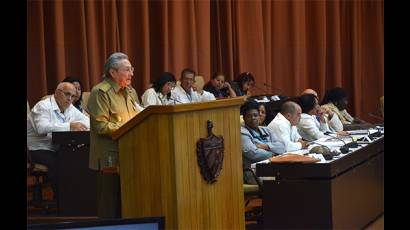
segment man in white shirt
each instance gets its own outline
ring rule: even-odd
[[[285,146],[286,152],[299,150],[307,148],[308,145],[306,141],[303,141],[297,130],[296,126],[299,122],[301,118],[301,107],[293,101],[288,101],[283,104],[281,108],[281,112],[276,115],[276,116],[270,123],[267,127],[272,130],[272,132],[276,139],[283,143]]]
[[[182,71],[181,76],[181,85],[174,88],[171,93],[171,100],[176,100],[174,101],[178,104],[184,103],[203,102],[207,101],[216,100],[215,96],[211,93],[204,90],[201,90],[201,92],[197,91],[195,86],[194,85],[195,81],[194,76],[195,78],[195,72],[192,70],[187,68]]]
[[[84,131],[89,130],[90,125],[90,121],[88,117],[82,113],[71,104],[76,96],[76,90],[74,84],[67,82],[63,82],[58,85],[54,95],[38,102],[32,109],[27,120],[27,147],[30,152],[31,157],[34,162],[46,165],[48,168],[48,172],[47,179],[51,184],[55,192],[56,191],[57,173],[57,157],[56,152],[59,147],[52,144],[52,132],[57,131]]]

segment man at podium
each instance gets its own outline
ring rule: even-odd
[[[103,81],[93,87],[90,96],[87,107],[90,115],[90,124],[91,128],[90,135],[90,152],[89,167],[93,170],[98,170],[97,177],[97,215],[101,218],[112,218],[121,217],[120,198],[120,182],[118,174],[114,171],[108,172],[104,169],[111,168],[116,168],[118,165],[118,143],[113,141],[111,137],[112,133],[141,111],[142,107],[138,103],[136,91],[131,86],[131,79],[133,75],[134,67],[132,67],[127,55],[118,52],[111,55],[107,60],[104,66],[104,70]]]

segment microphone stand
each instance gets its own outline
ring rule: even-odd
[[[349,148],[355,148],[352,146],[358,146],[357,142],[355,142],[356,145],[351,146],[342,139],[337,137],[338,136],[333,136],[331,135],[327,132],[324,133],[324,134],[331,137],[341,141],[345,144],[344,145],[340,147],[340,152],[344,154],[348,153],[349,152]],[[353,138],[352,139],[353,141]]]
[[[181,104],[185,104],[184,103],[172,97],[168,98],[174,101],[174,105],[176,105],[175,101],[176,102],[177,102]]]
[[[309,142],[309,144],[316,144],[323,147],[327,149],[329,153],[329,155],[326,154],[326,156],[322,154],[323,156],[326,160],[330,160],[333,159],[334,156],[336,156],[340,155],[340,153],[336,151],[331,151],[331,149],[327,146],[314,141],[310,141],[312,142]],[[312,147],[311,151],[313,149]]]

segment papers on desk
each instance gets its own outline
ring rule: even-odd
[[[279,101],[280,99],[281,98],[277,95],[275,95],[271,97],[271,100],[275,101]]]
[[[322,154],[308,154],[308,156],[319,159],[320,159],[320,161],[316,163],[325,163],[326,161]]]
[[[347,131],[349,135],[365,135],[369,134],[369,131],[366,129],[362,130],[351,130]]]
[[[380,130],[383,134],[384,132],[384,127],[381,127],[377,126],[377,129],[372,128],[368,129],[358,130],[352,130],[346,131],[351,135],[367,135],[375,133],[379,131]]]
[[[352,141],[350,137],[346,138],[341,138],[337,139],[332,137],[324,137],[312,142],[309,142],[312,144],[308,147],[313,146],[311,147],[315,146],[314,144],[320,145],[324,145],[330,148],[335,147],[340,147],[344,145],[343,140],[344,141],[347,143]],[[338,139],[342,139],[343,141],[342,141]],[[311,149],[310,147],[309,149]]]
[[[269,98],[265,96],[261,99],[255,99],[253,100],[259,103],[265,102],[276,101],[280,101],[280,97],[277,95],[273,95],[275,96],[271,96],[270,100]]]
[[[257,103],[268,102],[270,101],[266,96],[264,97],[263,98],[259,100],[260,99],[254,99],[254,101],[259,102]]]
[[[380,131],[382,135],[383,133],[384,135],[384,127],[382,126],[376,126],[376,129]]]

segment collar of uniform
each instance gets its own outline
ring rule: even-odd
[[[117,94],[120,90],[121,89],[117,82],[115,82],[112,78],[106,77],[105,78],[105,79],[110,85],[114,90]]]

